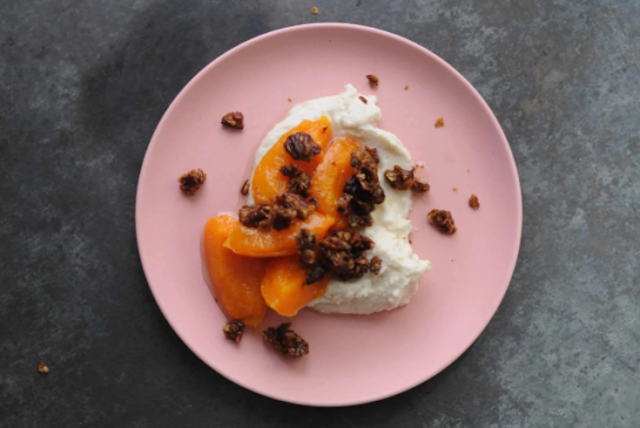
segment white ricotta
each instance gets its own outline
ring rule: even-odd
[[[349,134],[357,137],[360,143],[377,149],[380,157],[379,179],[386,195],[384,203],[376,206],[376,210],[372,213],[373,225],[364,229],[362,233],[375,241],[375,248],[368,252],[368,256],[379,256],[382,260],[382,267],[378,275],[368,274],[356,281],[343,282],[336,279],[331,280],[324,296],[311,302],[309,306],[321,312],[364,314],[393,309],[407,304],[418,289],[418,281],[425,272],[430,269],[430,262],[419,258],[413,251],[408,241],[408,236],[412,229],[411,223],[407,218],[412,205],[411,191],[396,191],[389,186],[383,176],[384,171],[398,165],[406,169],[413,168],[413,163],[410,154],[394,134],[378,128],[375,123],[381,118],[381,111],[376,102],[376,95],[364,96],[368,102],[363,104],[355,87],[348,84],[342,94],[308,101],[292,108],[288,116],[274,127],[264,138],[255,155],[255,166],[281,136],[304,120],[317,120],[326,115],[331,122],[334,137]],[[254,204],[253,200],[249,191],[249,203]]]

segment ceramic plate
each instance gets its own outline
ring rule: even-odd
[[[257,37],[220,56],[192,79],[171,104],[158,126],[149,145],[140,174],[136,205],[136,227],[140,256],[150,288],[165,317],[187,346],[207,364],[234,382],[253,391],[282,401],[317,406],[339,406],[370,402],[397,394],[429,379],[457,359],[482,332],[498,308],[510,281],[518,254],[522,220],[521,194],[515,163],[507,141],[494,115],[475,89],[451,66],[423,47],[398,36],[372,28],[341,24],[318,24],[286,28]],[[430,173],[431,192],[416,200],[410,217],[415,228],[411,238],[418,256],[431,260],[434,268],[420,281],[420,289],[407,307],[370,316],[323,315],[305,308],[293,320],[294,329],[310,342],[311,355],[299,360],[286,360],[266,347],[259,336],[246,335],[238,347],[224,339],[221,329],[226,320],[210,293],[203,272],[200,243],[205,221],[219,212],[237,209],[240,188],[247,176],[246,167],[263,136],[297,103],[342,92],[346,83],[353,83],[362,94],[377,94],[383,117],[378,126],[399,136],[416,162],[424,162]],[[444,236],[428,225],[425,214],[433,207],[452,211],[459,232],[452,236]],[[177,177],[193,168],[203,168],[208,179],[195,198],[186,197],[179,191]],[[224,129],[219,122],[224,113],[237,110],[244,113],[246,126],[242,131]],[[478,195],[482,207],[475,212],[467,204],[472,192]],[[270,311],[262,326],[273,326],[284,320]],[[369,87],[366,74],[378,74],[381,83],[376,90]],[[434,128],[437,117],[444,117],[445,127]]]

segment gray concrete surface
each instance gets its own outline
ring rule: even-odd
[[[443,427],[640,427],[640,214],[640,3],[633,0],[572,1],[562,0],[519,1],[249,0],[134,0],[130,1],[32,0],[0,0],[0,427]],[[295,24],[324,21],[354,22],[381,28],[412,39],[443,57],[474,84],[494,110],[511,143],[521,176],[525,218],[521,254],[512,284],[495,318],[472,348],[439,376],[412,390],[382,402],[344,409],[315,409],[289,405],[258,396],[227,381],[197,359],[175,335],[162,316],[149,291],[138,259],[134,230],[135,188],[145,149],[156,124],[172,99],[195,73],[224,51],[263,32]],[[45,377],[35,370],[41,359],[52,371]],[[310,13],[312,5],[320,8],[318,16]]]

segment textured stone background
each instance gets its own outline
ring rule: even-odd
[[[640,215],[640,3],[634,0],[571,1],[559,0],[521,1],[249,0],[160,0],[100,1],[0,0],[0,427],[358,427],[637,427],[640,422]],[[198,360],[175,335],[162,316],[149,291],[137,255],[134,228],[135,189],[143,155],[154,128],[172,99],[196,72],[226,50],[263,32],[295,24],[324,21],[353,22],[389,30],[424,45],[448,61],[473,83],[494,110],[511,143],[521,176],[525,218],[520,260],[507,296],[487,330],[467,353],[437,377],[412,390],[382,402],[346,409],[305,408],[272,401],[230,383]],[[52,369],[48,376],[39,375],[35,367],[41,359]],[[320,15],[309,13],[312,6],[320,7]]]

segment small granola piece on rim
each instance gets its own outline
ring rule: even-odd
[[[38,371],[43,374],[45,374],[49,373],[49,368],[42,362],[40,362],[38,366]]]
[[[223,329],[224,334],[227,339],[239,343],[241,340],[244,332],[245,326],[241,321],[235,320],[226,323]]]
[[[414,172],[415,168],[411,170],[406,170],[397,165],[395,165],[393,170],[386,170],[384,173],[384,177],[391,186],[393,188],[397,190],[411,190],[419,192],[427,192],[430,188],[429,184],[419,178],[415,177]]]
[[[199,167],[196,171],[195,169],[187,173],[182,175],[178,180],[180,184],[180,188],[185,194],[189,196],[193,196],[199,189],[202,184],[206,181],[206,175]]]
[[[368,104],[368,103],[367,99],[363,96],[359,96],[359,98],[364,104]]]
[[[250,187],[250,183],[248,179],[244,182],[244,183],[241,189],[241,193],[243,196],[247,196],[249,192]]]
[[[238,129],[244,129],[244,115],[240,112],[230,112],[225,115],[221,118],[221,123],[226,126]]]
[[[409,86],[407,85],[405,85],[404,90],[408,90],[409,88]]]
[[[286,357],[293,358],[298,358],[309,354],[309,344],[300,336],[290,329],[292,323],[284,323],[276,328],[270,327],[263,331],[263,338],[276,352],[280,353]]]
[[[435,124],[433,125],[437,128],[443,127],[444,125],[444,121],[443,117],[439,117],[438,119],[437,117]]]
[[[321,152],[321,147],[316,143],[315,143],[310,135],[302,132],[299,132],[288,136],[284,144],[284,148],[291,157],[296,160],[302,160],[308,162],[310,162],[313,157]]]
[[[376,75],[370,74],[372,75],[366,75],[367,80],[368,78],[369,85],[371,88],[375,88],[378,87],[379,83],[379,79]]]
[[[441,232],[447,234],[451,235],[455,233],[457,229],[454,224],[454,221],[449,211],[434,209],[427,215],[429,223],[433,225],[437,229]]]
[[[318,7],[312,7],[311,11],[314,15],[319,13],[319,11]]]
[[[311,177],[307,174],[295,164],[292,164],[288,166],[282,166],[280,169],[280,173],[285,176],[290,178],[289,185],[289,191],[300,195],[304,197],[308,196],[311,183]]]
[[[479,209],[480,205],[478,198],[475,194],[472,194],[470,197],[468,202],[470,207],[475,210]]]

